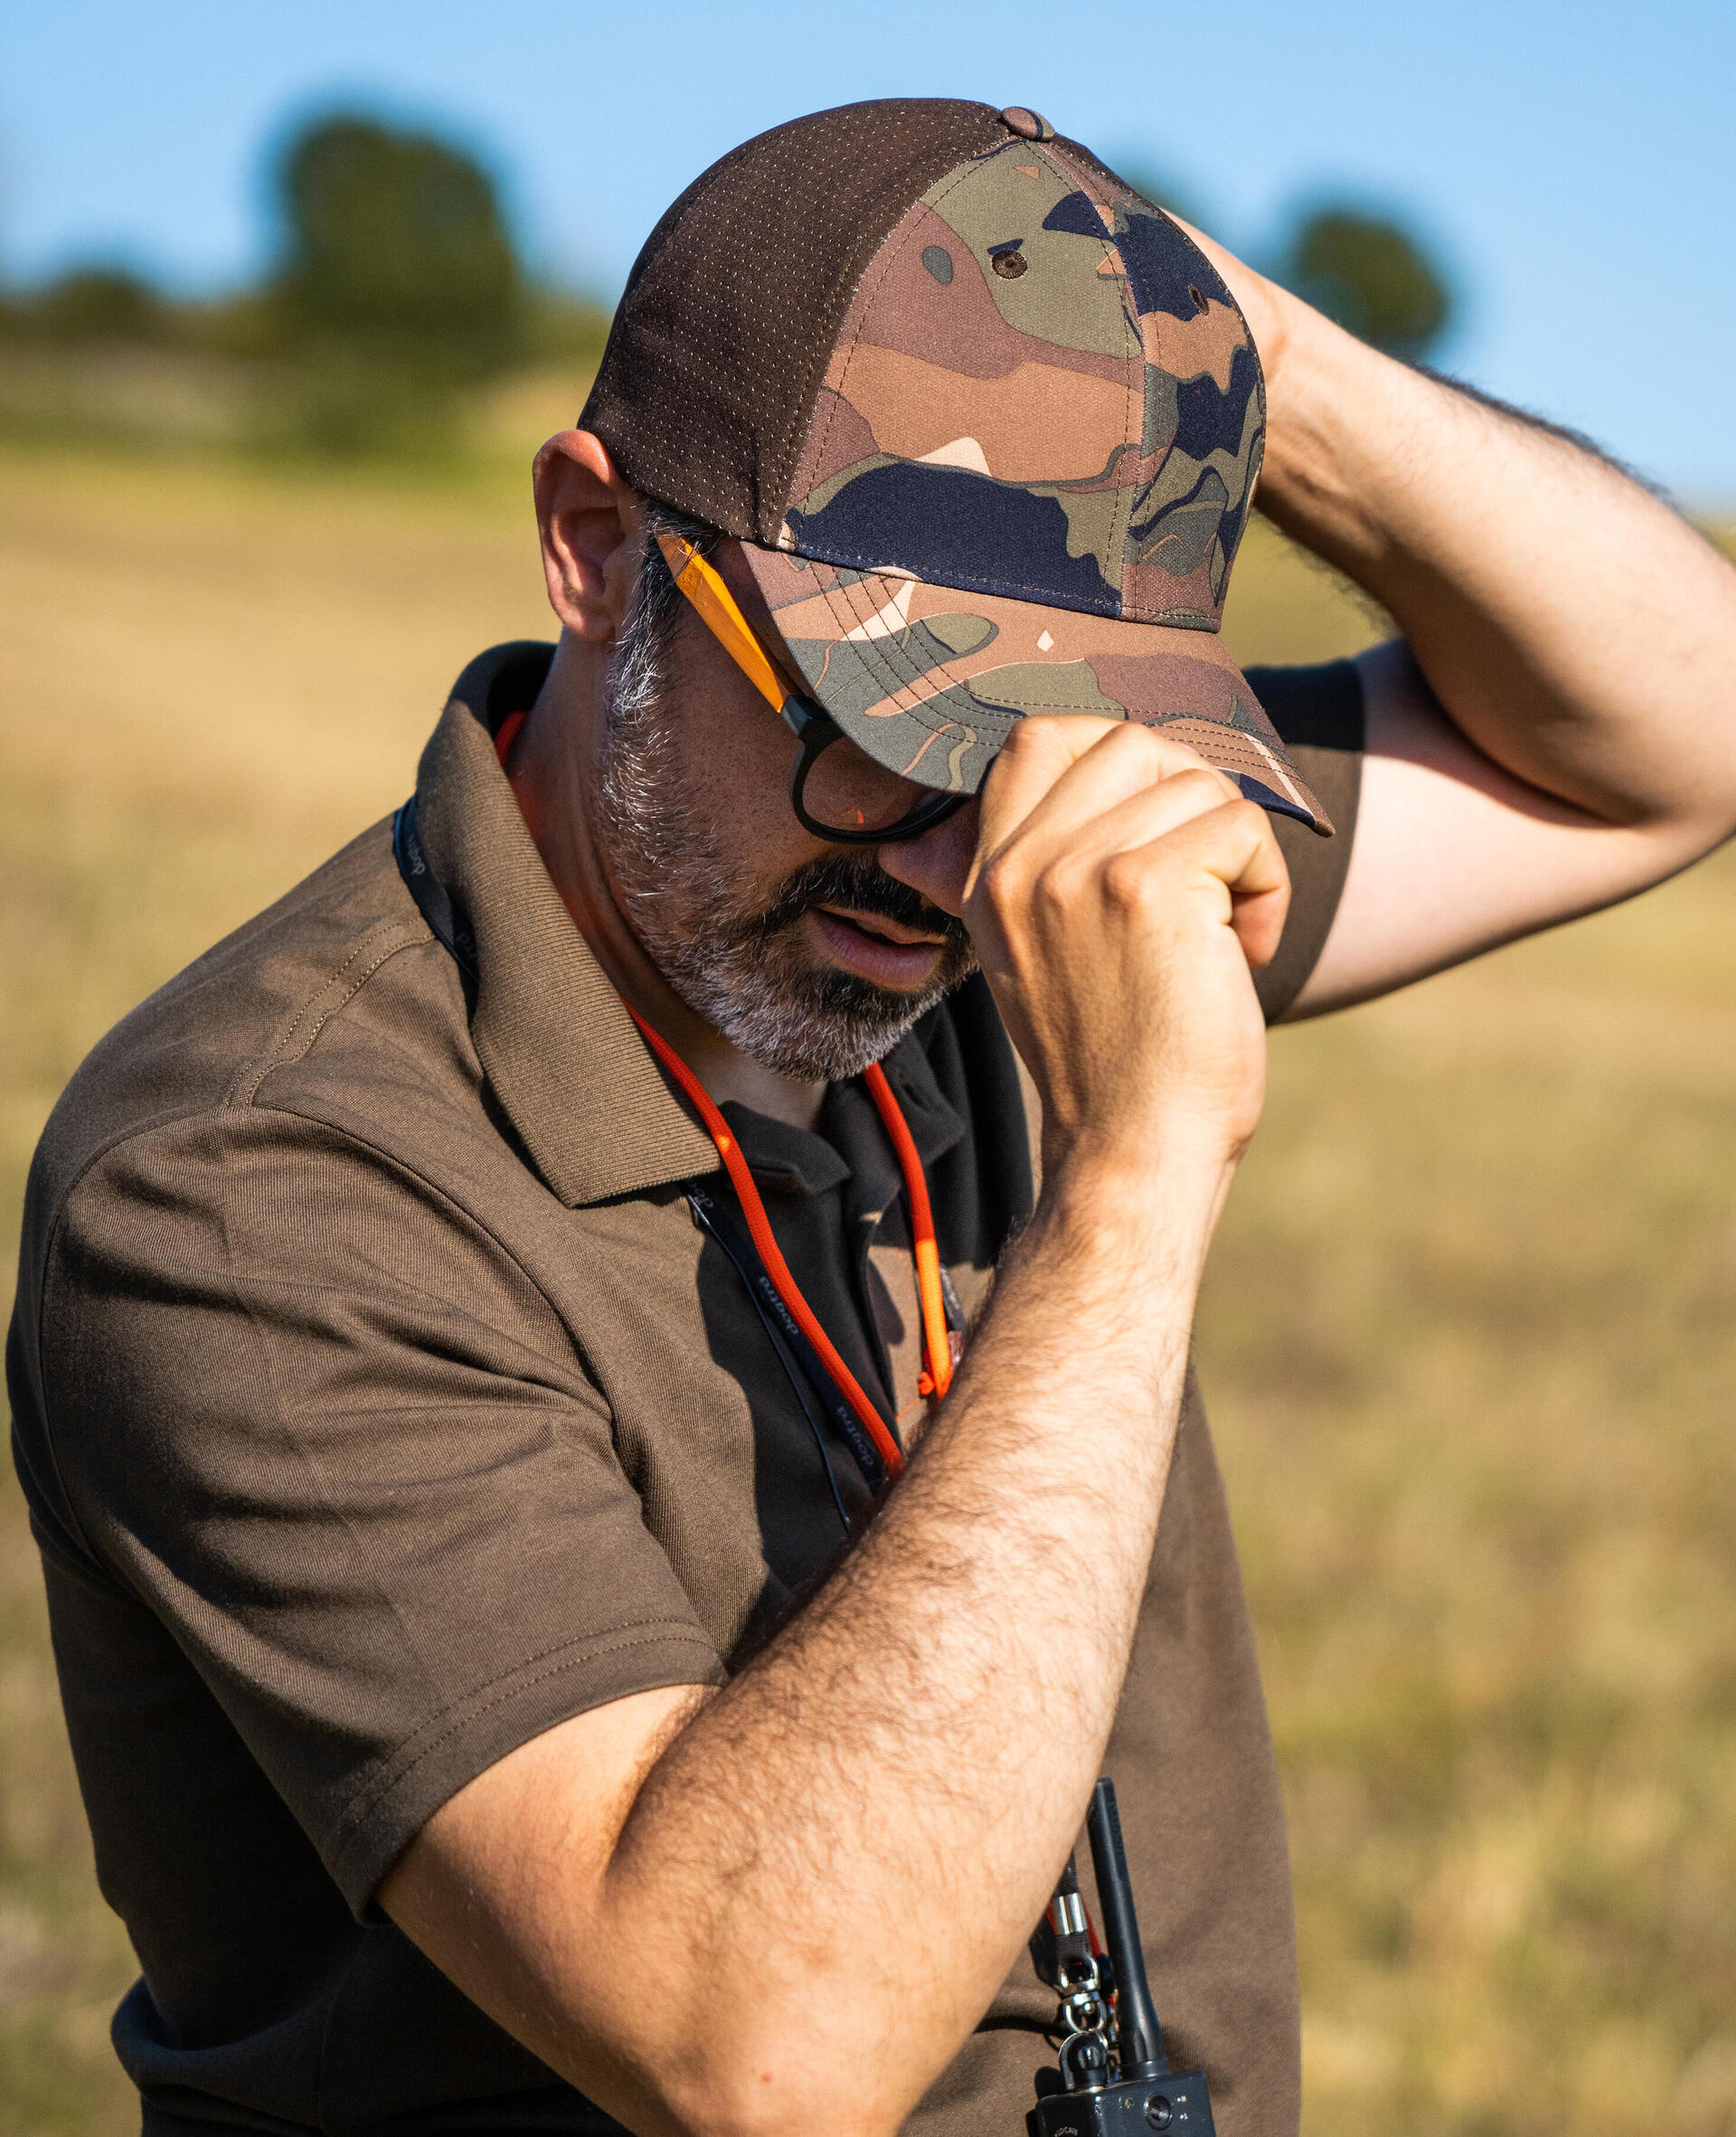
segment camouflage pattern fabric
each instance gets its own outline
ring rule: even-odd
[[[775,553],[747,544],[744,553],[812,695],[875,760],[927,785],[974,792],[1017,716],[1080,710],[1164,724],[1237,780],[1252,799],[1331,831],[1216,632],[1259,468],[1264,429],[1264,384],[1247,323],[1203,254],[1169,217],[1052,141],[1012,137],[949,171],[896,224],[861,279],[830,360],[793,480]]]
[[[999,596],[963,593],[901,573],[857,572],[746,546],[745,558],[812,695],[875,761],[927,786],[975,792],[1016,720],[1026,714],[1087,713],[1162,727],[1234,779],[1247,798],[1330,834],[1330,822],[1290,761],[1246,681],[1215,636],[1044,608]]]

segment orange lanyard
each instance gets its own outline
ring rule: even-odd
[[[751,1172],[721,1111],[679,1054],[630,1005],[625,1005],[653,1052],[689,1101],[709,1131],[738,1196],[755,1248],[781,1300],[879,1451],[890,1476],[898,1476],[905,1458],[880,1414],[831,1342],[797,1287],[778,1248]],[[948,1391],[953,1367],[952,1338],[947,1319],[938,1245],[924,1172],[912,1138],[881,1065],[871,1063],[863,1076],[899,1159],[909,1203],[926,1368],[918,1380],[919,1394],[943,1398]],[[504,721],[495,739],[497,756],[503,764],[526,714],[516,710]]]
[[[835,1347],[793,1279],[774,1236],[751,1171],[722,1114],[679,1054],[628,1004],[628,1011],[655,1054],[693,1106],[712,1136],[741,1206],[755,1248],[783,1303],[871,1438],[892,1477],[901,1474],[905,1458],[880,1414]],[[947,1321],[938,1247],[924,1172],[910,1130],[880,1064],[871,1064],[863,1076],[900,1160],[910,1208],[915,1263],[923,1328],[926,1369],[919,1380],[919,1393],[944,1397],[949,1386],[953,1366],[950,1332]]]

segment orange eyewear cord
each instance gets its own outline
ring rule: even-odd
[[[937,1239],[924,1172],[912,1137],[880,1064],[868,1065],[863,1075],[900,1160],[907,1190],[928,1369],[919,1381],[919,1393],[942,1398],[948,1391],[952,1372],[951,1337],[947,1319]]]
[[[864,1080],[898,1155],[907,1187],[928,1366],[918,1385],[920,1394],[945,1396],[952,1372],[951,1343],[946,1316],[937,1242],[922,1168],[908,1127],[878,1064],[864,1071]],[[676,583],[741,669],[774,710],[781,711],[790,695],[719,573],[692,545],[677,534],[658,535],[659,546]]]
[[[892,1478],[901,1473],[905,1458],[879,1414],[832,1343],[797,1287],[778,1248],[749,1165],[721,1111],[675,1051],[629,1005],[629,1013],[656,1054],[693,1107],[711,1135],[740,1200],[753,1243],[779,1296],[871,1438]],[[883,1073],[876,1063],[863,1075],[899,1156],[910,1209],[927,1368],[918,1384],[920,1394],[943,1396],[950,1385],[952,1360],[931,1212],[920,1157]]]

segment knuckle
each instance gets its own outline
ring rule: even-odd
[[[1155,765],[1161,765],[1174,744],[1167,744],[1156,730],[1137,721],[1125,721],[1113,729],[1105,739],[1107,745],[1124,756]]]
[[[1200,761],[1176,771],[1166,783],[1189,800],[1202,808],[1218,808],[1231,805],[1223,776]]]
[[[1157,900],[1159,887],[1158,872],[1151,858],[1144,853],[1128,852],[1114,855],[1103,865],[1101,875],[1103,894],[1111,906],[1128,916],[1137,916],[1151,910]]]
[[[1270,834],[1266,813],[1257,804],[1243,798],[1225,799],[1220,790],[1211,808],[1201,811],[1194,820],[1199,832],[1215,846],[1263,839]]]
[[[1080,869],[1071,856],[1062,855],[1049,862],[1040,872],[1032,886],[1032,903],[1047,912],[1055,912],[1064,911],[1075,903],[1079,894]]]
[[[1167,726],[1137,721],[1128,723],[1130,731],[1141,735],[1152,750],[1179,765],[1203,765],[1205,761],[1195,749],[1175,735]]]
[[[1059,715],[1030,714],[1017,719],[999,750],[997,761],[1006,761],[1015,767],[1047,765],[1058,751],[1065,752],[1071,738],[1063,721]]]
[[[1004,851],[991,857],[984,865],[977,880],[977,892],[997,915],[1003,915],[1020,902],[1024,872],[1010,853]]]

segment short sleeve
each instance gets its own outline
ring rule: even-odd
[[[1272,962],[1256,977],[1256,988],[1269,1025],[1278,1021],[1299,995],[1318,960],[1339,903],[1355,833],[1363,752],[1364,719],[1361,676],[1352,661],[1343,660],[1314,667],[1249,668],[1248,680],[1335,827],[1335,836],[1326,839],[1296,820],[1275,816],[1274,824],[1292,879],[1292,900],[1283,936]]]
[[[165,1625],[358,1913],[414,1833],[458,1788],[521,1744],[574,1714],[644,1688],[722,1679],[722,1668],[615,1456],[609,1414],[561,1319],[492,1234],[427,1182],[344,1134],[287,1113],[236,1107],[139,1136],[106,1154],[68,1197],[43,1291],[42,1404],[67,1504],[90,1553]]]

